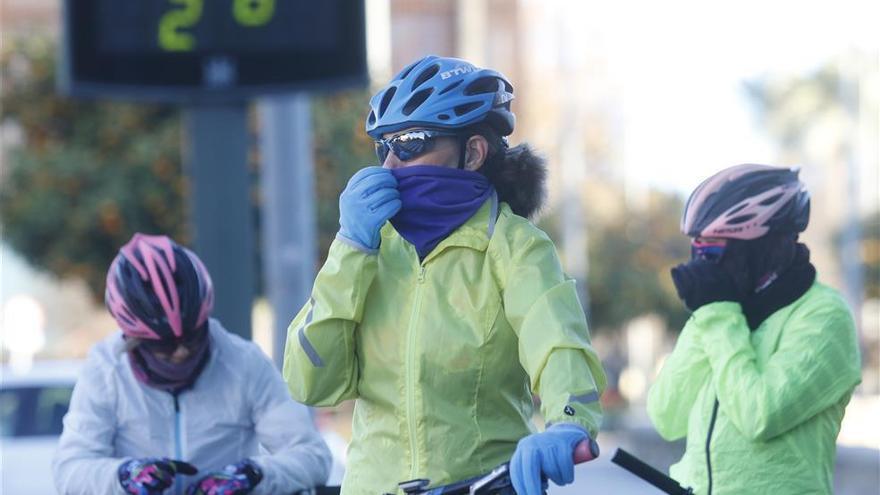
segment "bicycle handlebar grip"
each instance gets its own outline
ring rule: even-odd
[[[599,447],[596,441],[588,438],[588,439],[581,442],[576,446],[574,454],[574,463],[578,464],[590,461],[596,459],[600,453]]]

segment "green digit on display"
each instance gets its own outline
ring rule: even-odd
[[[239,24],[248,27],[256,27],[264,25],[269,22],[274,14],[275,4],[275,0],[234,0],[233,13],[234,17]]]
[[[204,0],[168,0],[169,4],[182,7],[170,10],[163,15],[159,21],[158,38],[159,47],[166,51],[192,51],[195,47],[195,37],[190,33],[179,30],[194,27],[201,18]]]

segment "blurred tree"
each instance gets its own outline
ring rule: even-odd
[[[106,268],[120,246],[136,231],[168,234],[184,242],[188,241],[183,198],[187,186],[181,175],[179,114],[172,106],[138,105],[115,102],[73,100],[59,96],[54,89],[55,43],[46,37],[30,37],[5,43],[0,54],[2,124],[19,130],[20,142],[11,146],[5,158],[0,187],[0,204],[4,233],[3,239],[31,263],[60,277],[76,276],[85,279],[97,299],[102,298]]]
[[[312,103],[313,113],[313,126],[316,186],[319,246],[319,255],[321,264],[338,229],[338,197],[349,179],[357,169],[377,163],[372,141],[364,130],[369,92],[361,90],[315,96]]]
[[[119,248],[136,231],[168,234],[183,242],[190,242],[186,206],[187,183],[182,173],[180,112],[173,106],[73,100],[56,95],[54,83],[54,42],[48,38],[30,38],[5,44],[0,59],[2,74],[2,123],[20,129],[21,142],[13,145],[7,154],[0,187],[0,204],[5,240],[31,263],[60,277],[79,277],[85,279],[97,300],[103,297],[105,270]],[[315,96],[313,108],[320,256],[325,256],[338,228],[338,196],[355,169],[376,162],[371,141],[363,130],[368,95],[365,90]],[[258,157],[253,153],[250,167],[254,175],[259,174]],[[254,190],[256,223],[259,229],[259,193]]]
[[[804,236],[818,236],[818,243],[809,243],[815,254],[819,249],[830,251],[825,259],[833,259],[834,266],[829,262],[824,267],[841,271],[842,283],[855,289],[854,281],[846,278],[846,264],[852,261],[839,255],[845,238],[853,232],[846,229],[856,223],[860,225],[863,281],[862,291],[865,297],[878,297],[878,275],[880,271],[880,257],[877,253],[879,211],[864,211],[865,204],[858,204],[862,198],[852,196],[851,174],[863,174],[857,179],[863,181],[871,177],[865,173],[872,165],[876,173],[877,159],[875,143],[872,153],[869,146],[859,142],[859,133],[869,136],[878,136],[878,108],[880,97],[880,74],[877,63],[877,53],[852,52],[834,59],[807,76],[772,77],[766,76],[746,83],[745,88],[757,111],[759,121],[780,144],[782,162],[806,164],[803,176],[812,173],[815,180],[810,190],[815,199],[810,228]],[[866,196],[876,198],[876,189],[869,191],[870,186],[854,185],[864,191]],[[856,218],[856,210],[861,207],[861,218]]]
[[[605,332],[615,330],[634,318],[650,313],[658,315],[670,331],[679,332],[689,314],[678,298],[669,274],[670,267],[687,260],[689,253],[688,239],[679,232],[679,221],[684,202],[677,195],[656,191],[647,191],[637,204],[627,201],[621,185],[611,183],[598,183],[594,181],[584,193],[587,218],[589,232],[588,243],[588,288],[591,332]],[[551,214],[540,223],[556,239],[557,212]]]
[[[745,83],[745,88],[757,110],[760,121],[781,146],[783,153],[793,154],[793,158],[802,159],[811,152],[806,148],[812,135],[812,129],[822,127],[823,121],[851,120],[850,110],[841,104],[839,97],[843,89],[842,84],[852,84],[854,81],[843,81],[835,64],[830,64],[806,77],[793,77],[767,76]]]
[[[590,222],[588,284],[590,296],[591,324],[598,330],[605,328],[618,328],[629,320],[647,313],[655,313],[665,320],[668,330],[679,331],[689,315],[677,295],[669,274],[670,267],[685,261],[689,252],[688,239],[679,232],[679,222],[683,204],[679,197],[657,191],[649,191],[644,205],[640,207],[624,204],[620,216],[600,222]],[[616,196],[623,202],[624,195],[621,189]],[[590,219],[598,214],[588,214]]]

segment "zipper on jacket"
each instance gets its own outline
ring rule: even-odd
[[[182,430],[181,425],[181,412],[178,394],[172,394],[174,406],[174,451],[175,459],[183,461],[181,434]],[[175,489],[174,492],[179,495],[183,493],[182,487],[183,483],[181,479],[181,475],[175,475],[174,485]]]
[[[708,480],[707,495],[711,495],[713,486],[710,449],[711,441],[715,423],[716,422],[719,403],[716,396],[714,403],[708,430],[705,450]]]
[[[406,404],[407,408],[406,412],[410,441],[410,447],[412,455],[411,478],[417,478],[420,461],[417,442],[417,436],[415,417],[415,401],[414,397],[415,383],[414,356],[416,344],[416,319],[420,311],[422,286],[425,279],[425,265],[420,265],[412,313],[407,334],[407,347],[405,359]]]

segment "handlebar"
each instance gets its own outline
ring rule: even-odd
[[[427,488],[431,481],[426,479],[418,479],[405,482],[399,484],[400,489],[407,495],[486,495],[494,493],[513,493],[509,475],[509,463],[505,462],[497,467],[487,474],[448,485],[432,488]],[[573,460],[576,465],[596,459],[599,455],[599,445],[592,439],[588,439],[581,442],[576,446]]]
[[[655,469],[624,450],[619,448],[612,459],[612,462],[618,465],[667,494],[674,495],[693,495],[693,490],[689,487],[682,487],[677,481]]]
[[[579,443],[575,449],[574,456],[574,463],[577,464],[588,462],[595,459],[599,456],[600,452],[598,444],[594,439],[588,439]]]

